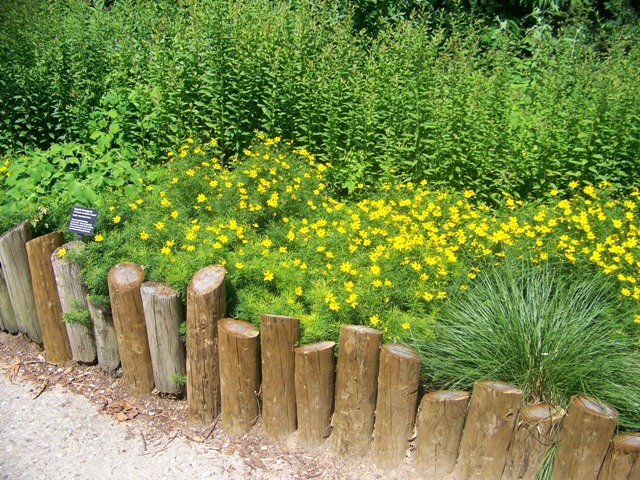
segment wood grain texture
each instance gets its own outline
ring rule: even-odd
[[[19,332],[19,328],[10,298],[3,270],[0,265],[0,328],[14,334]]]
[[[62,364],[72,359],[72,353],[66,329],[62,319],[62,308],[60,302],[54,273],[51,261],[51,256],[63,243],[63,236],[61,232],[53,232],[28,241],[26,246],[33,286],[34,296],[45,352],[45,357],[48,362],[55,364]]]
[[[150,394],[154,385],[152,367],[141,296],[140,289],[146,275],[140,266],[129,262],[118,264],[111,268],[108,274],[108,282],[112,312],[121,360],[123,377],[126,391],[133,396],[140,397]]]
[[[377,384],[379,368],[379,351],[382,335],[380,331],[362,326],[342,325],[340,329],[337,368],[335,411],[333,421],[333,432],[332,437],[335,450],[339,455],[365,455],[370,447],[372,437],[377,393]]]
[[[417,351],[407,346],[392,343],[381,346],[379,360],[379,371],[373,446],[375,462],[378,466],[388,469],[394,468],[403,460],[414,430],[414,424],[416,412],[421,358]]]
[[[486,380],[475,382],[461,442],[459,460],[461,467],[461,478],[465,480],[500,480],[506,463],[508,449],[516,421],[522,398],[522,391],[515,386],[501,382]]]
[[[141,287],[142,300],[153,370],[155,386],[158,391],[165,393],[176,394],[180,392],[180,387],[175,377],[185,375],[186,371],[185,362],[185,349],[180,337],[179,328],[184,319],[183,305],[180,299],[179,292],[163,283],[157,282],[144,282]]]
[[[17,325],[19,330],[27,334],[32,341],[42,344],[42,339],[33,289],[26,247],[26,243],[32,239],[32,231],[28,222],[24,221],[3,234],[0,238],[0,263],[2,267],[7,289]]]
[[[115,328],[111,311],[109,306],[105,306],[92,302],[88,300],[88,307],[93,325],[97,356],[99,366],[105,371],[111,374],[115,373],[120,364],[120,357]]]
[[[579,395],[572,398],[565,417],[561,423],[557,439],[558,444],[554,459],[552,474],[552,480],[578,479],[583,480],[596,480],[602,465],[614,432],[618,416],[618,412],[612,407],[589,397]]]
[[[301,443],[308,445],[318,445],[331,434],[331,418],[333,413],[335,385],[335,360],[334,356],[335,342],[325,341],[309,344],[295,349],[295,380],[298,432],[298,438]]]
[[[212,265],[202,269],[193,276],[187,288],[187,339],[186,343],[187,357],[186,371],[187,375],[187,398],[189,418],[193,422],[204,425],[209,425],[220,413],[220,380],[218,346],[218,321],[224,317],[226,309],[226,291],[225,268],[220,265]]]
[[[636,480],[640,479],[640,432],[627,432],[615,436],[610,446],[599,474],[598,480]]]
[[[471,394],[461,391],[455,391],[441,390],[428,393],[422,398],[418,415],[415,460],[417,464],[425,475],[439,478],[450,474],[455,466],[459,451],[460,443]]]
[[[55,250],[50,257],[54,273],[63,314],[79,309],[88,310],[87,297],[88,292],[81,278],[81,267],[77,262],[71,261],[65,256],[60,256],[60,252],[63,247],[67,252],[83,250],[85,246],[83,242],[70,242]],[[93,328],[82,324],[65,322],[66,328],[74,360],[83,363],[95,363],[97,356]]]
[[[257,328],[248,322],[230,319],[223,319],[218,322],[219,337],[221,410],[222,427],[225,431],[233,435],[246,434],[258,420],[260,411],[259,402],[260,378],[261,369],[259,332]]]
[[[260,320],[261,353],[262,363],[262,425],[266,435],[274,439],[282,439],[297,429],[295,379],[295,348],[299,339],[299,319],[290,317],[263,314]]]

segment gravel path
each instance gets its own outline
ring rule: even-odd
[[[88,400],[58,387],[46,390],[35,399],[31,399],[38,389],[29,383],[23,384],[13,383],[0,374],[0,478],[5,479],[110,479],[158,479],[193,478],[238,479],[257,478],[239,455],[228,455],[202,445],[191,443],[181,437],[163,439],[159,445],[146,445],[142,436],[131,427],[113,421],[110,417],[100,414]],[[265,478],[288,478],[279,471],[277,476],[268,474]]]

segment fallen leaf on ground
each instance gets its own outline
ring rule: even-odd
[[[116,400],[111,402],[106,406],[106,410],[112,415],[119,421],[124,421],[131,420],[137,416],[140,412],[140,409],[136,406],[125,400]]]

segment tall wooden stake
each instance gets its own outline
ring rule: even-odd
[[[127,262],[118,264],[111,268],[108,274],[108,282],[114,325],[116,332],[121,360],[124,383],[128,393],[134,396],[144,396],[150,394],[154,386],[152,367],[141,296],[140,288],[144,280],[144,272],[139,265]]]
[[[259,416],[259,402],[258,393],[260,386],[260,353],[259,332],[257,328],[248,322],[230,319],[225,319],[218,322],[220,363],[222,428],[232,435],[244,434],[249,431],[256,422]]]
[[[458,456],[460,443],[470,398],[470,394],[462,391],[453,391],[441,390],[427,393],[421,401],[418,419],[415,457],[417,465],[426,476],[437,478],[444,477],[453,471]]]
[[[284,316],[266,315],[261,315],[260,328],[262,364],[262,425],[265,432],[270,438],[281,439],[296,430],[295,361],[295,348],[299,338],[299,319]]]
[[[34,294],[45,352],[46,361],[55,364],[62,364],[72,359],[72,354],[66,329],[62,319],[62,311],[51,260],[51,256],[56,249],[63,244],[63,236],[61,232],[53,232],[27,242],[26,246],[33,285]]]
[[[4,233],[0,238],[0,263],[2,267],[9,296],[19,330],[27,334],[33,342],[41,344],[42,338],[39,324],[25,243],[32,239],[31,227],[27,221],[23,222]]]
[[[522,397],[522,391],[516,387],[502,382],[484,380],[477,382],[474,386],[466,422],[462,436],[459,459],[462,469],[462,478],[472,480],[500,480],[503,472],[506,461],[507,452],[511,439]]]
[[[298,431],[298,439],[303,443],[309,445],[318,445],[331,434],[331,419],[333,412],[335,384],[335,375],[334,342],[326,341],[311,344],[296,348],[295,353],[295,379]]]
[[[0,265],[0,328],[5,330],[13,334],[17,333],[19,330],[15,314],[11,303],[3,270]]]
[[[68,243],[54,251],[50,257],[54,273],[63,314],[68,314],[80,310],[85,311],[89,315],[86,297],[88,293],[81,278],[81,267],[77,262],[68,260],[66,256],[59,255],[63,248],[67,252],[75,250],[81,251],[85,247],[84,243],[77,241]],[[92,324],[71,323],[66,322],[66,327],[74,361],[86,363],[95,363],[97,356]]]
[[[101,305],[88,300],[88,307],[94,330],[96,349],[99,366],[105,371],[111,374],[114,374],[120,364],[120,357],[115,329],[113,319],[110,310],[110,306]]]
[[[558,444],[553,463],[552,480],[578,479],[583,480],[596,480],[611,441],[617,421],[618,413],[615,409],[592,398],[579,395],[572,399],[566,415],[561,423],[557,438]]]
[[[615,436],[606,457],[599,474],[598,480],[635,480],[640,479],[640,433],[636,432],[627,432]]]
[[[209,426],[220,413],[220,379],[218,353],[218,321],[225,316],[226,303],[225,268],[220,265],[212,265],[199,270],[192,278],[187,288],[187,363],[186,367],[187,377],[187,393],[188,411],[191,421]]]
[[[384,345],[380,348],[378,386],[374,432],[374,442],[373,446],[376,463],[383,468],[394,468],[403,460],[411,438],[413,434],[416,411],[421,359],[417,351],[409,347],[393,343]]]
[[[382,335],[380,331],[362,326],[342,325],[340,329],[336,387],[336,399],[333,423],[333,436],[335,449],[341,455],[364,455],[370,446],[373,429],[377,390],[377,383],[379,367],[379,351]]]
[[[185,317],[178,291],[165,284],[158,282],[144,282],[141,287],[141,293],[151,356],[156,389],[161,392],[175,394],[179,393],[180,387],[175,377],[185,375],[185,359],[184,346],[180,337],[179,327]]]
[[[555,410],[547,404],[535,404],[524,407],[520,411],[515,434],[509,449],[507,462],[503,474],[502,480],[535,480],[537,473],[547,451],[554,441],[561,419],[565,412]]]

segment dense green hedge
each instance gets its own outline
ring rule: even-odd
[[[255,130],[292,139],[335,165],[333,184],[344,190],[392,176],[399,181],[428,179],[458,188],[473,188],[480,200],[496,200],[504,190],[518,197],[539,196],[574,179],[593,184],[606,179],[622,190],[638,177],[640,146],[639,32],[635,23],[604,29],[597,21],[569,20],[552,28],[541,13],[527,21],[533,26],[514,37],[505,23],[476,21],[466,14],[433,11],[427,16],[381,26],[375,38],[354,31],[354,16],[330,2],[290,2],[219,0],[142,2],[119,0],[107,9],[80,0],[56,1],[3,2],[0,24],[0,148],[6,151],[69,141],[87,143],[109,133],[109,148],[126,148],[126,157],[154,160],[184,134],[218,137],[227,156],[236,154],[249,144]]]

